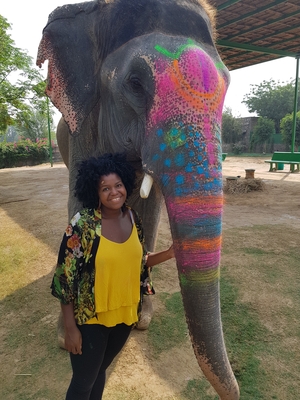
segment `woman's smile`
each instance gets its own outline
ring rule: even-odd
[[[127,192],[125,187],[120,177],[114,173],[109,174],[101,176],[99,184],[98,192],[99,198],[101,204],[101,208],[105,207],[110,208],[116,209],[114,207],[121,208],[125,202],[127,197]]]

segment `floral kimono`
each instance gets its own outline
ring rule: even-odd
[[[66,230],[62,240],[59,252],[57,265],[51,285],[52,294],[60,300],[64,304],[74,303],[74,314],[77,324],[81,325],[95,316],[94,283],[95,285],[95,258],[100,241],[101,231],[101,213],[93,209],[83,209],[74,216],[71,221]],[[143,256],[141,262],[141,299],[139,309],[140,312],[143,294],[155,294],[150,277],[150,268],[146,268],[147,253],[144,246],[144,238],[141,221],[135,211],[131,209],[137,229],[139,240],[143,248]]]

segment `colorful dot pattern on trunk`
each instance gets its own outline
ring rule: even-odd
[[[191,274],[195,270],[201,270],[202,274],[197,274],[193,279],[203,281],[218,279],[218,270],[220,258],[222,208],[223,204],[222,187],[222,167],[221,124],[223,103],[228,84],[226,67],[220,62],[214,63],[211,57],[190,39],[186,44],[179,46],[175,52],[171,52],[159,45],[155,46],[158,56],[155,61],[155,85],[156,89],[153,106],[150,113],[147,129],[149,135],[154,133],[158,144],[158,150],[152,157],[152,163],[164,163],[159,177],[163,189],[170,218],[175,221],[176,231],[172,232],[174,241],[180,250],[176,256],[180,273]],[[172,186],[172,192],[167,190]]]

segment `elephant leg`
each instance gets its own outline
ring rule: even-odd
[[[152,318],[153,312],[153,306],[151,296],[145,295],[143,299],[141,314],[140,318],[135,327],[136,329],[140,330],[144,330],[148,329],[149,326]]]

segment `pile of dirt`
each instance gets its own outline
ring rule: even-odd
[[[231,178],[230,177],[226,179],[226,183],[224,186],[224,193],[228,194],[243,193],[247,193],[251,191],[262,191],[266,190],[266,184],[260,179],[241,179],[237,177]]]

